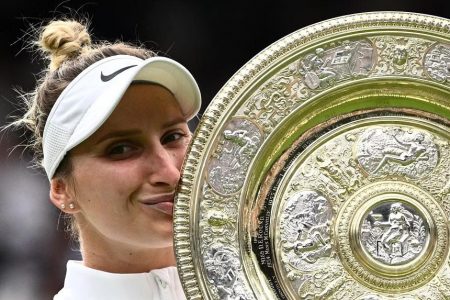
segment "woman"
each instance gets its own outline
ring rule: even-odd
[[[187,121],[195,116],[200,107],[200,95],[197,84],[189,72],[175,61],[157,56],[148,50],[121,43],[100,43],[93,46],[86,27],[75,20],[51,21],[41,32],[39,44],[50,61],[50,67],[40,80],[34,93],[28,94],[28,112],[14,125],[24,125],[34,132],[33,146],[37,161],[44,168],[50,182],[50,198],[52,203],[72,218],[72,227],[79,240],[82,262],[68,261],[64,287],[53,299],[185,299],[177,274],[172,241],[172,211],[175,190],[180,177],[180,171],[190,138]]]

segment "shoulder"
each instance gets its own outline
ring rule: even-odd
[[[125,299],[142,300],[149,299],[180,300],[185,298],[176,267],[171,267],[154,270],[148,273],[122,274],[112,273],[91,269],[83,265],[79,262],[69,262],[68,264],[64,288],[54,297],[54,300],[74,300],[97,299],[121,300]]]
[[[76,299],[72,296],[71,296],[64,288],[57,293],[53,298],[53,300],[74,300]]]
[[[68,275],[75,264],[80,263],[78,262],[69,260],[67,263],[66,268],[66,274],[65,279],[64,286],[53,298],[53,300],[75,300],[76,298],[76,296],[71,293],[69,289],[66,288],[66,285],[68,281]]]

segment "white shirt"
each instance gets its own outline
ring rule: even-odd
[[[54,296],[54,300],[101,300],[105,299],[112,300],[151,300],[173,300],[186,299],[178,275],[176,267],[170,267],[154,270],[148,273],[122,274],[105,272],[89,268],[85,266],[79,261],[68,261],[64,287],[58,294]]]

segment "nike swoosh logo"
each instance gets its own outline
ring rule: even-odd
[[[128,69],[134,67],[138,65],[131,65],[122,68],[108,75],[104,75],[102,71],[101,74],[101,79],[104,83],[105,82],[109,81],[119,74]]]

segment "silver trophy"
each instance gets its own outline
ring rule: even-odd
[[[378,12],[358,14],[332,19],[304,28],[281,39],[257,55],[226,83],[207,109],[195,133],[184,168],[174,214],[175,247],[181,280],[188,299],[450,299],[449,231],[450,199],[450,20],[419,14],[396,12]]]

